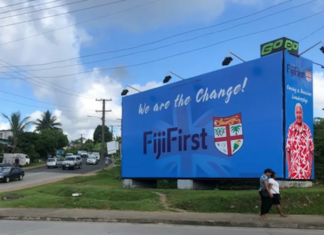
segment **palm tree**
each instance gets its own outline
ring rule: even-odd
[[[232,132],[236,134],[237,136],[237,134],[240,130],[241,129],[241,125],[236,125],[231,127]]]
[[[12,133],[12,149],[14,153],[15,151],[19,140],[19,136],[29,125],[33,123],[34,122],[30,121],[29,120],[30,117],[28,116],[21,120],[21,116],[20,112],[15,112],[17,113],[12,113],[10,117],[2,113],[3,117],[5,117],[8,121],[10,125],[10,130]]]
[[[62,130],[62,129],[58,127],[63,125],[59,122],[57,122],[57,117],[54,115],[48,110],[42,114],[42,118],[41,119],[37,119],[34,123],[36,126],[36,131],[40,131],[45,129],[58,130]]]

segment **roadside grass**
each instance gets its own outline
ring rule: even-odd
[[[158,211],[163,210],[164,207],[160,204],[159,196],[149,191],[143,191],[139,189],[123,189],[120,182],[116,176],[119,170],[111,169],[92,176],[75,177],[62,180],[62,181],[38,187],[0,194],[1,198],[5,196],[19,195],[24,197],[16,200],[8,201],[0,200],[0,207],[3,208],[75,208],[96,209],[126,210],[143,211]],[[72,197],[73,192],[81,194],[79,197]]]
[[[29,167],[27,168],[32,167],[44,165],[47,163],[45,162],[33,162],[28,165],[22,167],[22,169],[26,168]]]
[[[145,211],[175,211],[176,209],[191,212],[203,212],[210,213],[214,212],[237,213],[253,213],[258,214],[260,209],[260,200],[257,190],[187,190],[165,189],[165,184],[162,188],[150,189],[127,189],[122,187],[120,176],[120,169],[116,167],[96,174],[91,176],[85,176],[69,178],[58,182],[33,188],[0,194],[0,207],[5,208],[73,208],[96,209],[124,210]],[[324,187],[317,186],[310,188],[294,188],[281,190],[283,211],[288,214],[324,215]],[[23,198],[10,201],[6,201],[2,200],[2,196],[9,196],[16,195],[23,196]],[[160,197],[154,192],[158,192],[165,195],[167,199],[164,204]],[[76,197],[71,195],[78,192],[82,196]],[[277,213],[274,206],[270,213]]]
[[[167,196],[170,207],[185,210],[189,212],[205,212],[209,213],[214,212],[239,213],[259,213],[260,209],[260,198],[257,190],[224,191],[218,190],[209,191],[193,190],[188,191],[188,190],[181,191],[173,190],[163,190]],[[310,188],[292,188],[280,191],[282,199],[281,203],[284,213],[291,214],[318,215],[324,215],[324,187],[314,187]],[[273,206],[270,213],[277,213],[275,206]]]

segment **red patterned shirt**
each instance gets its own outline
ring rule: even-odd
[[[286,149],[290,154],[290,167],[289,166],[290,179],[310,179],[311,175],[309,172],[312,166],[310,166],[310,161],[312,157],[314,149],[313,139],[310,128],[304,123],[302,125],[301,130],[299,130],[299,125],[295,122],[290,125],[288,130],[288,134],[287,138]]]

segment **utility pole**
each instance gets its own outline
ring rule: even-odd
[[[100,166],[102,171],[104,169],[105,153],[104,155],[105,145],[105,137],[104,139],[105,133],[105,113],[107,112],[111,112],[111,110],[105,110],[105,102],[108,101],[112,101],[112,99],[96,99],[96,101],[102,101],[103,106],[102,110],[96,110],[96,112],[101,112],[102,114],[102,127],[101,144],[101,151]]]
[[[79,134],[81,135],[81,148],[83,144],[83,134]]]
[[[113,128],[113,124],[111,127],[112,132],[111,130],[112,136],[112,140],[114,140]]]

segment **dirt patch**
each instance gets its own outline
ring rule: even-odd
[[[175,208],[171,208],[167,202],[167,196],[165,194],[157,192],[151,192],[156,194],[159,195],[160,199],[160,202],[166,210],[176,212],[180,212],[184,213],[187,212],[187,211]]]

